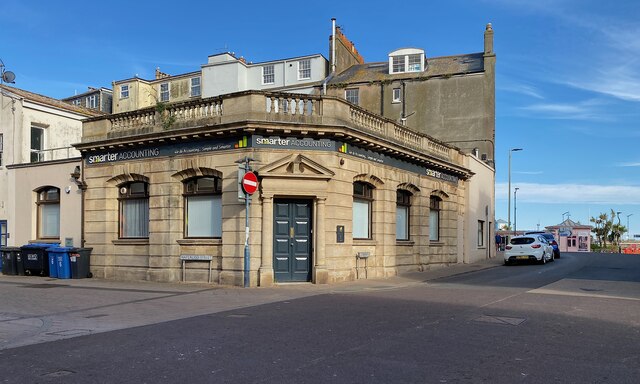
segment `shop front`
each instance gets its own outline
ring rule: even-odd
[[[269,286],[278,283],[299,282],[330,283],[361,278],[384,277],[410,270],[421,270],[457,262],[462,243],[458,236],[466,209],[465,188],[471,172],[463,166],[463,155],[452,148],[335,98],[311,96],[296,97],[250,92],[174,106],[175,125],[170,128],[155,123],[163,117],[158,115],[141,125],[145,110],[93,119],[85,123],[83,141],[76,146],[83,152],[83,180],[87,186],[85,193],[85,245],[93,248],[92,271],[98,277],[129,280],[212,282],[227,285],[242,285],[245,267],[243,253],[246,240],[250,250],[249,285]],[[247,159],[260,184],[250,200],[248,234],[245,225],[245,197],[240,187],[243,159]],[[279,96],[306,107],[278,111],[269,108]],[[201,256],[184,263],[185,255]],[[366,261],[357,257],[367,254]]]

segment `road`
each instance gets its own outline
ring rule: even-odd
[[[246,302],[226,310],[207,308],[208,291],[196,292],[203,307],[189,305],[191,313],[174,315],[181,306],[162,304],[167,317],[173,320],[14,347],[0,349],[0,382],[13,383],[433,383],[637,383],[640,376],[640,256],[613,254],[565,254],[560,260],[544,265],[500,266],[424,281],[415,273],[410,284],[406,278],[402,284],[380,283],[373,289],[330,289],[281,289],[277,295],[256,305]],[[95,314],[82,317],[87,321],[101,321],[97,309],[110,306],[96,290]],[[140,314],[158,315],[150,300],[131,301],[130,306],[142,305]],[[24,288],[14,294],[42,295],[52,289]],[[173,290],[162,295],[179,301],[190,294]],[[255,296],[265,291],[255,290],[229,290],[230,294],[250,293]],[[4,291],[12,291],[12,282],[1,285]],[[59,310],[65,316],[72,316],[75,310]],[[58,295],[56,299],[64,305],[64,297]]]

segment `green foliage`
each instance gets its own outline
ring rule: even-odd
[[[595,225],[592,231],[596,237],[599,248],[600,246],[605,251],[609,249],[608,242],[611,244],[611,248],[617,248],[620,244],[621,235],[627,231],[626,227],[620,224],[620,220],[619,216],[615,210],[611,209],[611,215],[609,216],[605,213],[600,213],[599,216],[590,218],[590,222],[594,223]],[[615,223],[615,219],[617,219],[618,223]]]
[[[168,109],[167,103],[162,102],[158,101],[156,104],[155,109],[160,117],[161,124],[164,130],[168,130],[175,123],[176,119],[175,115],[171,115]]]

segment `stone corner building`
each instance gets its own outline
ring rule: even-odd
[[[337,95],[323,95],[249,90],[210,97],[199,97],[85,120],[81,144],[76,145],[83,157],[84,205],[84,244],[93,248],[91,270],[96,277],[131,280],[212,282],[227,285],[244,284],[245,215],[249,214],[250,286],[267,286],[282,282],[330,283],[355,279],[392,276],[402,272],[468,261],[467,248],[474,248],[470,254],[491,257],[490,231],[493,214],[493,166],[418,129],[373,112]],[[241,164],[247,158],[260,183],[253,197],[247,214],[240,185]]]

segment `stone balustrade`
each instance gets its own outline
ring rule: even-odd
[[[253,91],[248,91],[210,98],[193,100],[187,102],[162,104],[134,111],[89,119],[84,122],[82,143],[86,143],[118,137],[124,137],[178,129],[238,122],[245,120],[292,123],[297,124],[324,124],[329,129],[333,126],[351,126],[370,135],[391,141],[409,148],[441,158],[451,160],[452,149],[424,134],[355,106],[339,98],[325,96]]]

